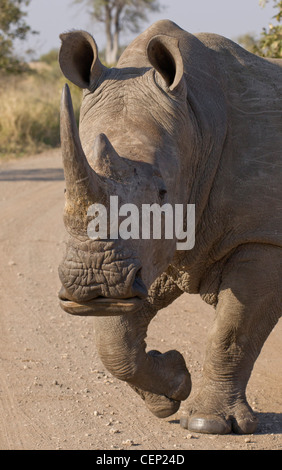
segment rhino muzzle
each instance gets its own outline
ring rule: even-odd
[[[147,296],[147,290],[139,274],[140,270],[133,269],[129,281],[126,278],[122,292],[117,292],[115,298],[115,291],[112,297],[103,296],[100,285],[89,286],[88,287],[89,291],[88,295],[74,295],[63,285],[59,293],[60,305],[62,309],[68,313],[75,315],[102,316],[111,315],[109,316],[119,315],[127,313],[132,313],[138,311],[143,306],[143,301]]]
[[[142,306],[144,300],[148,294],[147,289],[142,280],[140,263],[136,260],[121,259],[118,253],[111,253],[112,260],[108,263],[109,252],[106,252],[106,257],[101,252],[91,256],[86,252],[84,261],[81,254],[72,256],[78,250],[69,248],[65,258],[59,268],[59,276],[62,283],[62,287],[59,293],[60,305],[66,312],[75,315],[89,315],[96,316],[119,315],[138,311]]]

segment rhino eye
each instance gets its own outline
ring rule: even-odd
[[[160,189],[159,192],[159,196],[161,199],[165,199],[164,198],[167,193],[167,190],[165,189]]]

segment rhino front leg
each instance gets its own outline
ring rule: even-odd
[[[186,367],[185,361],[180,353],[174,350],[162,354],[156,351],[146,352],[146,346],[145,339],[148,325],[153,316],[144,310],[135,314],[111,317],[95,317],[95,329],[96,343],[100,357],[104,365],[115,377],[128,383],[141,397],[152,413],[161,418],[172,415],[178,410],[181,401],[187,398],[191,389],[190,375]]]
[[[203,384],[197,396],[188,405],[188,414],[181,419],[181,425],[191,431],[203,433],[225,434],[231,431],[242,434],[253,433],[257,426],[257,420],[246,399],[246,387],[255,361],[264,343],[281,314],[281,284],[282,274],[281,249],[267,246],[250,246],[246,245],[240,249],[229,261],[224,270],[217,308],[215,321],[209,337],[203,372]]]

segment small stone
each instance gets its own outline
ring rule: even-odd
[[[191,434],[187,434],[185,438],[186,439],[193,439],[193,435]]]
[[[130,447],[131,446],[134,444],[133,440],[129,439],[128,439],[124,441],[123,440],[122,445]]]
[[[119,430],[112,428],[111,428],[109,432],[111,433],[109,434],[115,434],[121,432]]]

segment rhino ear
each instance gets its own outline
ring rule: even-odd
[[[106,68],[101,63],[98,56],[98,49],[94,38],[88,33],[84,31],[72,31],[72,32],[61,34],[60,37],[62,43],[59,54],[59,61],[61,69],[66,78],[81,88],[94,88],[96,83]]]
[[[178,39],[170,36],[162,35],[157,35],[152,38],[148,44],[147,49],[147,55],[150,62],[155,69],[160,73],[170,90],[173,91],[179,84],[183,76],[184,68],[182,56],[179,47],[179,43]]]

